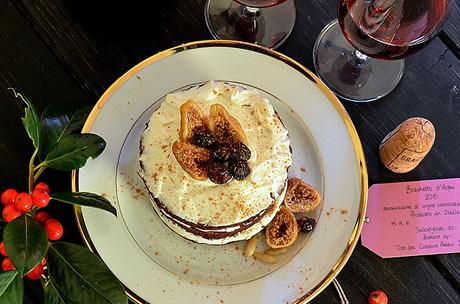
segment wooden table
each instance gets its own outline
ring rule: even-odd
[[[1,102],[0,137],[0,190],[12,186],[26,190],[27,163],[32,151],[32,147],[21,125],[19,108],[7,87],[16,87],[30,97],[41,111],[50,103],[78,103],[82,105],[93,105],[111,83],[132,66],[158,51],[189,41],[211,39],[203,17],[204,0],[177,0],[153,2],[156,7],[150,8],[150,1],[109,2],[109,6],[95,6],[94,1],[48,0],[0,0],[0,98]],[[370,185],[374,183],[456,177],[460,177],[460,6],[457,1],[453,14],[443,32],[423,50],[407,59],[404,77],[396,89],[381,101],[365,104],[343,103],[355,124],[363,144],[368,165]],[[383,289],[388,293],[391,303],[460,303],[460,254],[406,258],[382,259],[358,244],[350,260],[338,277],[351,303],[366,303],[369,292],[375,289]],[[431,152],[417,169],[405,175],[391,173],[383,167],[378,158],[378,146],[382,138],[400,122],[411,116],[422,116],[431,120],[437,128],[436,142]],[[279,50],[313,70],[312,48],[319,31],[336,16],[336,0],[296,0],[297,16],[294,32]],[[54,204],[50,212],[65,224],[65,241],[82,243],[71,208]],[[44,177],[55,191],[70,191],[70,176],[49,171]],[[25,303],[42,303],[40,289],[27,279]],[[315,299],[312,303],[340,303],[337,293],[332,285]]]

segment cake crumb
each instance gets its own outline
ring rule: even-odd
[[[300,169],[302,172],[306,172],[306,168],[302,167]]]
[[[348,210],[346,209],[341,209],[341,214],[344,215],[348,213]]]

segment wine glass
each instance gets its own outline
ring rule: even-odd
[[[404,69],[404,57],[417,51],[427,44],[441,29],[444,22],[453,5],[453,0],[338,0],[338,21],[334,20],[323,29],[316,41],[313,52],[313,59],[315,68],[320,78],[339,96],[347,100],[358,102],[366,102],[376,100],[386,95],[394,89],[401,79]]]
[[[281,45],[288,37],[294,26],[296,13],[294,4],[294,0],[208,0],[205,7],[205,17],[208,28],[215,39],[219,39],[238,40],[257,44],[271,48],[275,48]]]

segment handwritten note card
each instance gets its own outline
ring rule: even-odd
[[[369,190],[367,213],[361,237],[362,244],[383,258],[450,253],[460,252],[460,178],[455,179],[448,179],[410,182],[382,184],[375,184]]]

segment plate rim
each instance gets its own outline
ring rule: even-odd
[[[147,66],[162,59],[184,51],[198,48],[215,47],[228,47],[248,50],[260,53],[282,61],[302,74],[314,83],[330,101],[344,122],[350,136],[354,148],[358,163],[361,190],[360,195],[360,204],[357,218],[347,246],[336,263],[325,277],[317,285],[304,295],[293,302],[292,304],[302,304],[307,303],[323,291],[341,271],[349,259],[357,244],[364,222],[367,204],[368,190],[368,181],[367,168],[364,153],[361,142],[353,123],[348,113],[336,96],[333,93],[316,75],[295,60],[279,52],[257,45],[240,41],[226,40],[201,40],[187,43],[176,46],[157,53],[145,59],[131,68],[109,86],[96,103],[87,118],[81,132],[84,133],[89,131],[100,111],[115,91],[129,79]],[[80,206],[74,205],[74,213],[79,231],[83,239],[84,243],[89,250],[100,257],[91,239],[83,218],[82,210]],[[126,285],[122,284],[128,297],[135,303],[148,303],[128,288]],[[71,188],[73,192],[78,192],[79,187],[78,182],[78,170],[73,170],[71,176]]]

